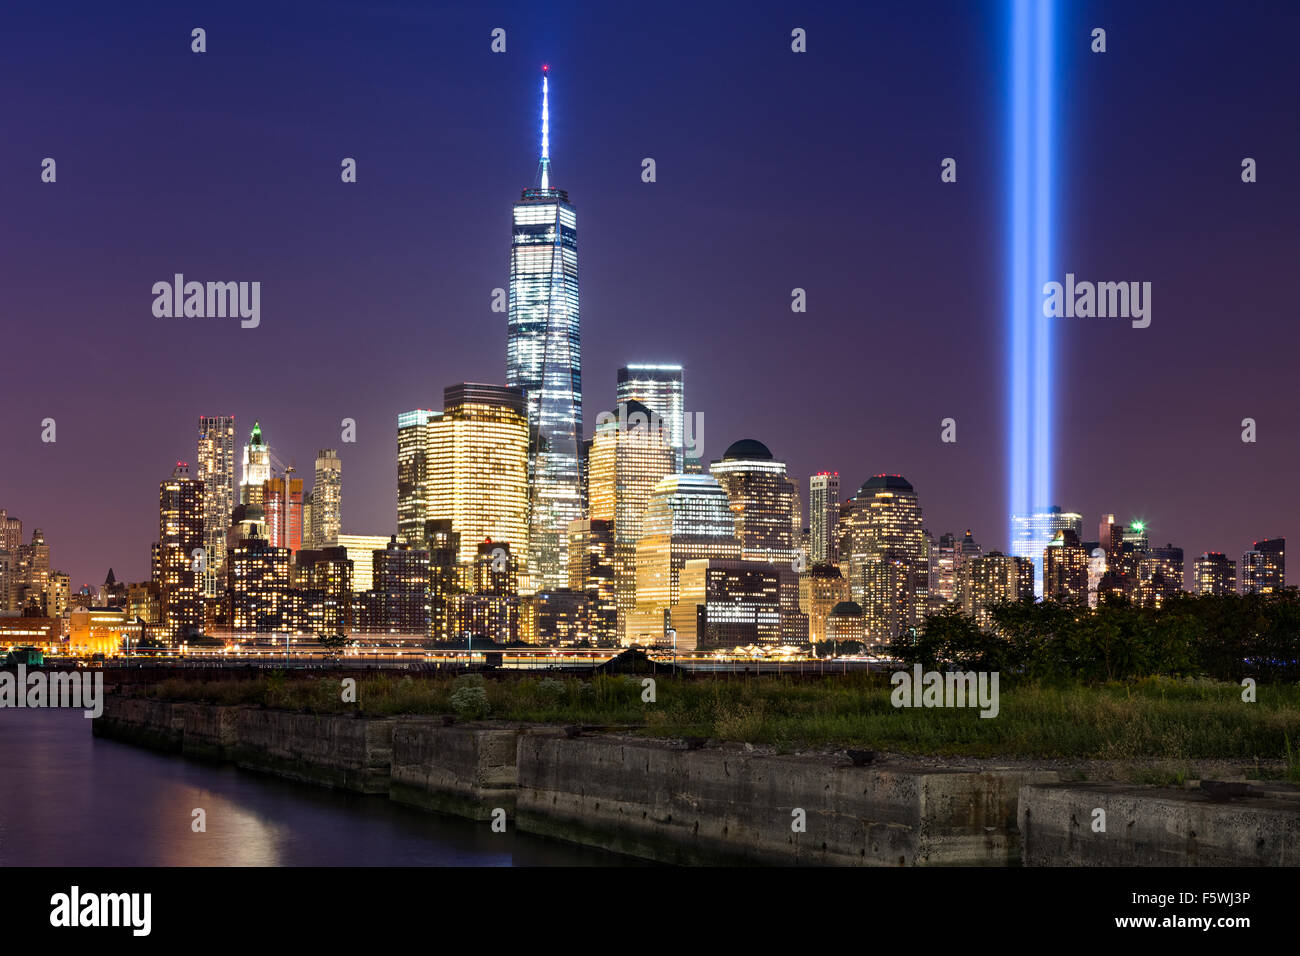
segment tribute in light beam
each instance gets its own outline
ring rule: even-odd
[[[1052,500],[1052,356],[1050,320],[1042,314],[1042,286],[1050,277],[1053,260],[1053,149],[1055,0],[1010,0],[1010,117],[1009,250],[1007,304],[1010,327],[1009,458],[1009,537],[1012,553],[1035,560],[1035,595],[1042,595],[1043,549],[1049,541],[1028,541],[1016,531],[1030,514],[1048,511]]]

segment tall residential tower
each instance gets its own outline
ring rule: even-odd
[[[233,416],[200,416],[197,455],[197,478],[203,485],[203,546],[206,552],[205,569],[202,575],[201,587],[204,598],[215,599],[223,588],[226,537],[235,503],[235,469],[234,465],[235,423]]]

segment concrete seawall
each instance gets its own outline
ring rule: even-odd
[[[1062,784],[1056,771],[970,760],[948,768],[937,761],[887,757],[860,767],[832,755],[776,755],[734,744],[693,749],[680,742],[603,734],[573,736],[555,727],[510,728],[489,724],[446,724],[441,718],[316,715],[257,708],[108,696],[94,734],[354,792],[386,795],[401,803],[482,821],[500,807],[519,830],[665,863],[690,864],[728,863],[892,866],[929,865],[1296,865],[1300,851],[1300,789],[1282,784],[1254,788],[1250,800],[1215,804],[1198,792],[1112,784]],[[1093,808],[1106,807],[1110,837],[1099,840],[1090,828]]]
[[[377,718],[356,718],[346,715],[317,715],[268,710],[247,706],[229,706],[108,696],[102,716],[93,722],[94,734],[205,759],[228,760],[242,767],[272,773],[292,779],[364,793],[388,793],[391,768],[394,721]]]
[[[1019,827],[1024,839],[1024,864],[1039,866],[1300,866],[1300,789],[1283,784],[1241,784],[1242,793],[1229,801],[1215,802],[1205,790],[1186,788],[1141,788],[1111,783],[1026,786],[1019,799]]]
[[[517,813],[521,829],[570,840],[578,833],[583,843],[673,864],[733,862],[834,865],[1012,865],[1019,860],[1019,840],[1015,825],[1019,788],[1025,784],[1056,781],[1055,772],[929,772],[912,768],[859,767],[818,757],[764,755],[737,747],[691,750],[662,741],[601,736],[570,738],[553,733],[529,733],[519,740]]]

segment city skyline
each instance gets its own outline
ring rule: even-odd
[[[43,146],[46,120],[27,103],[16,109],[14,142],[61,159],[57,184],[24,183],[20,154],[4,188],[15,214],[6,249],[16,322],[8,323],[13,353],[81,357],[71,383],[48,378],[36,363],[17,362],[1,430],[0,505],[43,533],[73,585],[147,578],[156,489],[178,459],[194,463],[193,426],[199,415],[234,414],[239,444],[258,419],[279,456],[306,474],[319,448],[337,448],[346,475],[343,531],[373,535],[394,532],[393,419],[402,410],[436,405],[440,390],[459,381],[500,382],[505,320],[490,310],[491,289],[508,286],[500,250],[507,203],[535,152],[536,69],[545,60],[557,76],[554,136],[565,142],[565,181],[582,195],[586,438],[599,412],[615,408],[616,369],[635,363],[679,362],[692,382],[685,413],[704,413],[704,463],[743,437],[766,443],[802,488],[815,471],[840,471],[846,493],[875,473],[902,473],[918,490],[931,536],[971,529],[986,548],[1007,551],[998,261],[975,240],[998,227],[1000,123],[994,82],[956,90],[882,51],[881,71],[893,67],[932,108],[929,120],[905,123],[896,103],[882,101],[872,124],[906,132],[898,147],[867,149],[854,123],[834,125],[833,106],[851,94],[832,89],[826,111],[781,112],[849,58],[852,48],[812,20],[806,65],[789,63],[786,17],[764,7],[720,56],[766,66],[773,121],[765,123],[732,86],[695,108],[686,94],[705,57],[651,95],[631,95],[655,134],[616,120],[658,33],[613,55],[537,29],[512,28],[510,54],[498,61],[481,49],[420,66],[429,82],[455,74],[455,149],[432,150],[457,196],[386,151],[303,139],[292,170],[269,166],[228,145],[218,155],[252,164],[223,178],[196,146],[155,146],[166,167],[134,172],[93,130]],[[1114,144],[1146,149],[1161,135],[1177,168],[1111,158],[1066,138],[1064,180],[1090,204],[1063,212],[1063,251],[1082,273],[1150,276],[1161,300],[1152,327],[1138,331],[1096,320],[1061,320],[1055,502],[1093,522],[1100,512],[1147,521],[1156,543],[1238,559],[1254,540],[1299,534],[1285,508],[1297,465],[1284,356],[1258,344],[1290,331],[1280,275],[1293,243],[1276,227],[1297,211],[1280,165],[1295,135],[1252,106],[1252,95],[1267,85],[1269,55],[1210,64],[1178,59],[1225,26],[1193,12],[1180,35],[1159,46],[1155,14],[1109,11],[1110,31],[1139,35],[1148,61],[1113,48],[1100,79],[1082,41],[1067,51],[1069,104],[1086,119],[1096,83],[1150,85],[1161,55],[1213,89],[1234,144],[1202,140],[1170,119],[1113,109]],[[259,329],[150,316],[148,284],[177,271],[202,278],[259,277],[267,287]],[[349,230],[325,230],[338,247],[297,241],[260,221],[270,240],[235,255],[215,251],[236,224],[205,197],[227,201],[251,184],[290,194],[301,225],[341,216]],[[63,246],[95,220],[132,208],[106,182],[142,183],[155,175],[174,196],[196,198],[204,225],[152,214],[122,236],[130,260]],[[806,249],[773,249],[755,236],[762,218],[716,190],[723,181],[755,196],[784,178],[798,182],[789,214]],[[838,210],[847,184],[863,183],[879,203],[872,215],[892,237],[859,240],[880,261],[859,281]],[[760,174],[719,150],[738,130],[674,140],[670,119],[705,135],[707,109],[736,103],[754,138],[773,150]],[[931,32],[945,76],[976,74],[981,51],[962,43],[963,27],[993,39],[997,26],[980,12],[954,11],[951,27]],[[453,246],[411,227],[436,199],[447,204]],[[1242,185],[1234,152],[1272,159],[1277,176]],[[355,107],[349,121],[373,143],[392,144],[389,113],[367,122]],[[73,69],[101,69],[130,89],[135,69],[98,53]],[[205,102],[213,88],[152,94],[163,116],[183,117],[181,93]],[[822,175],[807,160],[829,136],[850,155]],[[336,180],[339,157],[359,154],[358,196]],[[269,44],[288,27],[276,22],[246,55],[272,71]],[[388,264],[358,252],[348,233],[382,241]],[[54,88],[36,99],[50,108],[95,96]],[[304,373],[273,359],[314,340]],[[1192,224],[1219,224],[1208,240],[1169,239]],[[939,158],[958,156],[958,183],[939,183]],[[1250,490],[1212,509],[1226,478]],[[808,289],[809,312],[789,312],[790,288]],[[657,182],[640,182],[642,157],[658,158]],[[940,421],[955,416],[958,442],[940,443]],[[1258,443],[1240,441],[1243,417],[1259,421]],[[396,70],[419,77],[410,51],[398,49]],[[323,70],[338,50],[313,48],[308,62]],[[1240,312],[1252,316],[1249,337],[1228,334]],[[360,22],[373,41],[390,23],[374,16]],[[357,443],[340,442],[341,419],[357,421]],[[120,25],[96,19],[109,38],[132,26],[129,13]],[[65,288],[53,280],[51,261],[75,273]],[[40,441],[44,418],[58,421],[57,442]],[[58,55],[38,40],[19,57]],[[91,428],[88,408],[122,428]],[[932,291],[920,262],[945,272]],[[140,421],[129,456],[114,450]],[[711,223],[702,236],[690,237],[693,214]],[[38,236],[39,257],[21,247],[19,236]],[[146,342],[152,357],[123,379]],[[430,278],[447,296],[430,311]],[[582,80],[598,73],[611,87],[602,93]],[[1087,36],[1082,21],[1064,24],[1067,35]],[[1251,32],[1257,51],[1277,41]],[[1229,397],[1201,402],[1197,387]],[[916,386],[905,402],[881,397]],[[1176,207],[1196,196],[1195,217]],[[198,146],[216,142],[195,126]],[[876,360],[877,350],[911,361]],[[844,401],[860,383],[864,400]]]

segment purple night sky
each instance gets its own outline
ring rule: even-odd
[[[859,4],[441,5],[396,1],[372,4],[29,4],[9,10],[0,44],[0,82],[7,91],[0,149],[0,288],[4,288],[0,506],[46,533],[53,566],[81,584],[147,578],[160,483],[178,458],[193,463],[199,415],[235,414],[241,446],[256,417],[278,457],[309,473],[316,448],[340,448],[346,533],[395,531],[395,416],[406,408],[441,408],[443,387],[461,381],[504,382],[506,316],[489,311],[492,289],[506,286],[511,205],[536,174],[540,64],[551,64],[553,184],[568,190],[578,212],[586,428],[613,403],[616,367],[636,360],[684,363],[687,411],[703,413],[706,461],[742,436],[763,440],[805,488],[809,472],[839,470],[845,496],[873,472],[901,472],[916,486],[932,534],[969,528],[984,547],[1005,549],[1005,4],[953,2]],[[1056,503],[1083,513],[1089,538],[1102,511],[1148,520],[1152,542],[1237,557],[1257,538],[1300,535],[1292,505],[1300,460],[1300,413],[1295,382],[1300,85],[1293,46],[1300,17],[1296,4],[1067,3],[1061,23],[1058,276],[1153,283],[1152,326],[1140,330],[1119,319],[1057,319]],[[237,319],[154,318],[151,285],[180,271],[189,279],[261,281],[261,327],[241,330]],[[1108,53],[1088,52],[1092,27],[1107,28]],[[940,159],[958,159],[958,183],[940,183]],[[958,443],[940,443],[940,419],[957,418]],[[208,53],[189,53],[192,27],[207,29]],[[342,157],[358,159],[358,183],[340,183]],[[339,444],[341,418],[357,420],[357,444]],[[790,313],[791,288],[808,290],[808,313]],[[492,28],[508,30],[507,53],[488,52]],[[1240,182],[1244,156],[1259,161],[1259,182]],[[807,30],[808,53],[790,52],[792,28]],[[1258,443],[1240,441],[1242,418],[1257,419]],[[57,160],[58,183],[40,182],[40,161]],[[641,183],[641,158],[656,159],[658,182]],[[57,419],[57,443],[41,443],[41,419]]]

